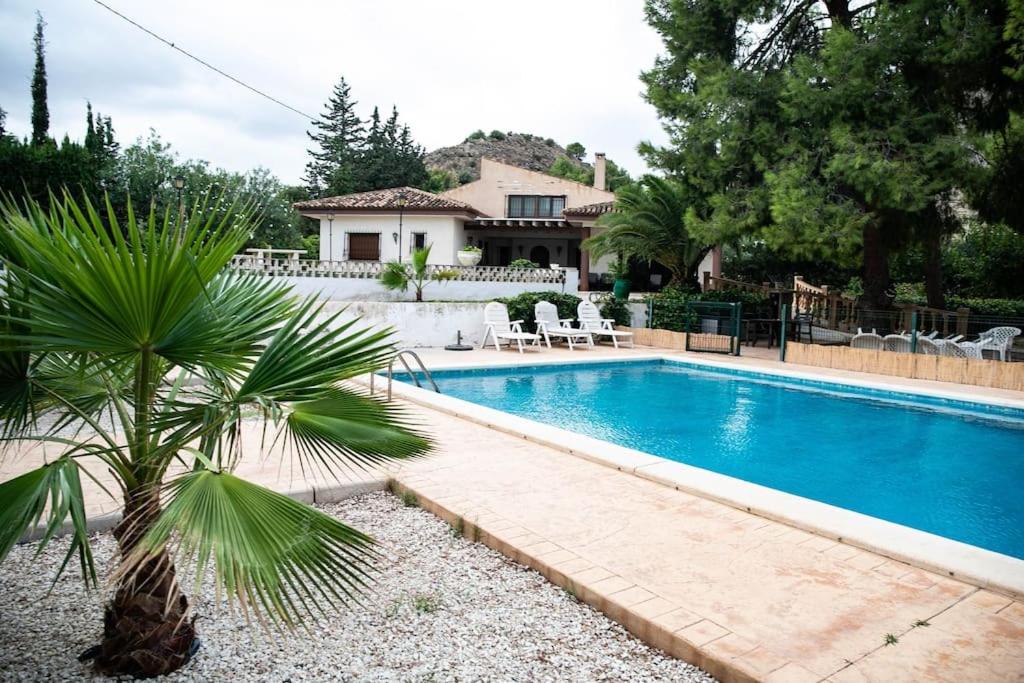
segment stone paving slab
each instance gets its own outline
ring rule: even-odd
[[[617,620],[641,638],[728,681],[959,681],[1024,680],[1024,605],[1009,598],[606,467],[423,407],[411,408],[431,424],[439,445],[436,457],[405,466],[394,475],[397,483],[415,493],[425,507],[455,523],[461,517],[465,532],[535,569]],[[885,645],[888,633],[899,639],[894,645]]]

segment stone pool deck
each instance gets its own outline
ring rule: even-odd
[[[653,644],[702,667],[724,681],[1024,681],[1024,602],[773,521],[424,406],[408,404],[408,409],[437,439],[436,455],[394,470],[357,474],[352,485],[314,476],[311,484],[304,483],[296,461],[279,453],[259,454],[260,435],[252,429],[246,436],[246,453],[239,474],[307,501],[336,499],[353,490],[381,487],[387,477],[415,494],[423,506],[461,526],[467,534],[536,569]],[[696,355],[753,369],[805,370],[818,376],[851,379],[1014,402],[1024,400],[1022,393],[778,364],[765,349],[744,350],[742,358]],[[429,367],[528,363],[547,360],[639,357],[666,351],[597,349],[585,351],[548,350],[523,354],[477,350],[465,354],[428,350],[421,354]],[[43,454],[36,448],[0,466],[0,480],[38,464]],[[90,516],[107,515],[120,506],[101,495],[91,495]]]
[[[698,665],[725,681],[1024,681],[1024,604],[1008,597],[650,481],[418,405],[411,409],[431,426],[439,444],[436,456],[402,468],[393,477],[427,508],[457,524],[461,518],[464,531],[532,567],[616,619],[645,640]],[[547,351],[529,354],[487,351],[458,354],[428,351],[422,354],[428,366],[530,363],[539,359],[645,355],[650,349],[616,352],[603,349],[585,352]],[[880,383],[1016,401],[1024,398],[1015,392],[877,377]],[[780,367],[776,361],[748,356],[729,361],[750,368]],[[816,375],[871,380],[869,375],[812,369]]]

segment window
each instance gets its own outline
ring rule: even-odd
[[[565,196],[515,195],[509,195],[507,216],[511,218],[560,218],[565,207]]]
[[[412,233],[410,247],[410,251],[419,250],[426,248],[426,233],[419,232],[421,233]]]
[[[348,233],[348,259],[355,261],[380,261],[380,233]]]

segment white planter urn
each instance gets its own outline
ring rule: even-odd
[[[457,253],[457,259],[462,266],[472,267],[478,265],[482,257],[482,251],[473,251],[459,250]]]

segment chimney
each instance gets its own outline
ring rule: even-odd
[[[601,190],[606,190],[606,158],[605,153],[595,153],[594,174],[594,188]]]

